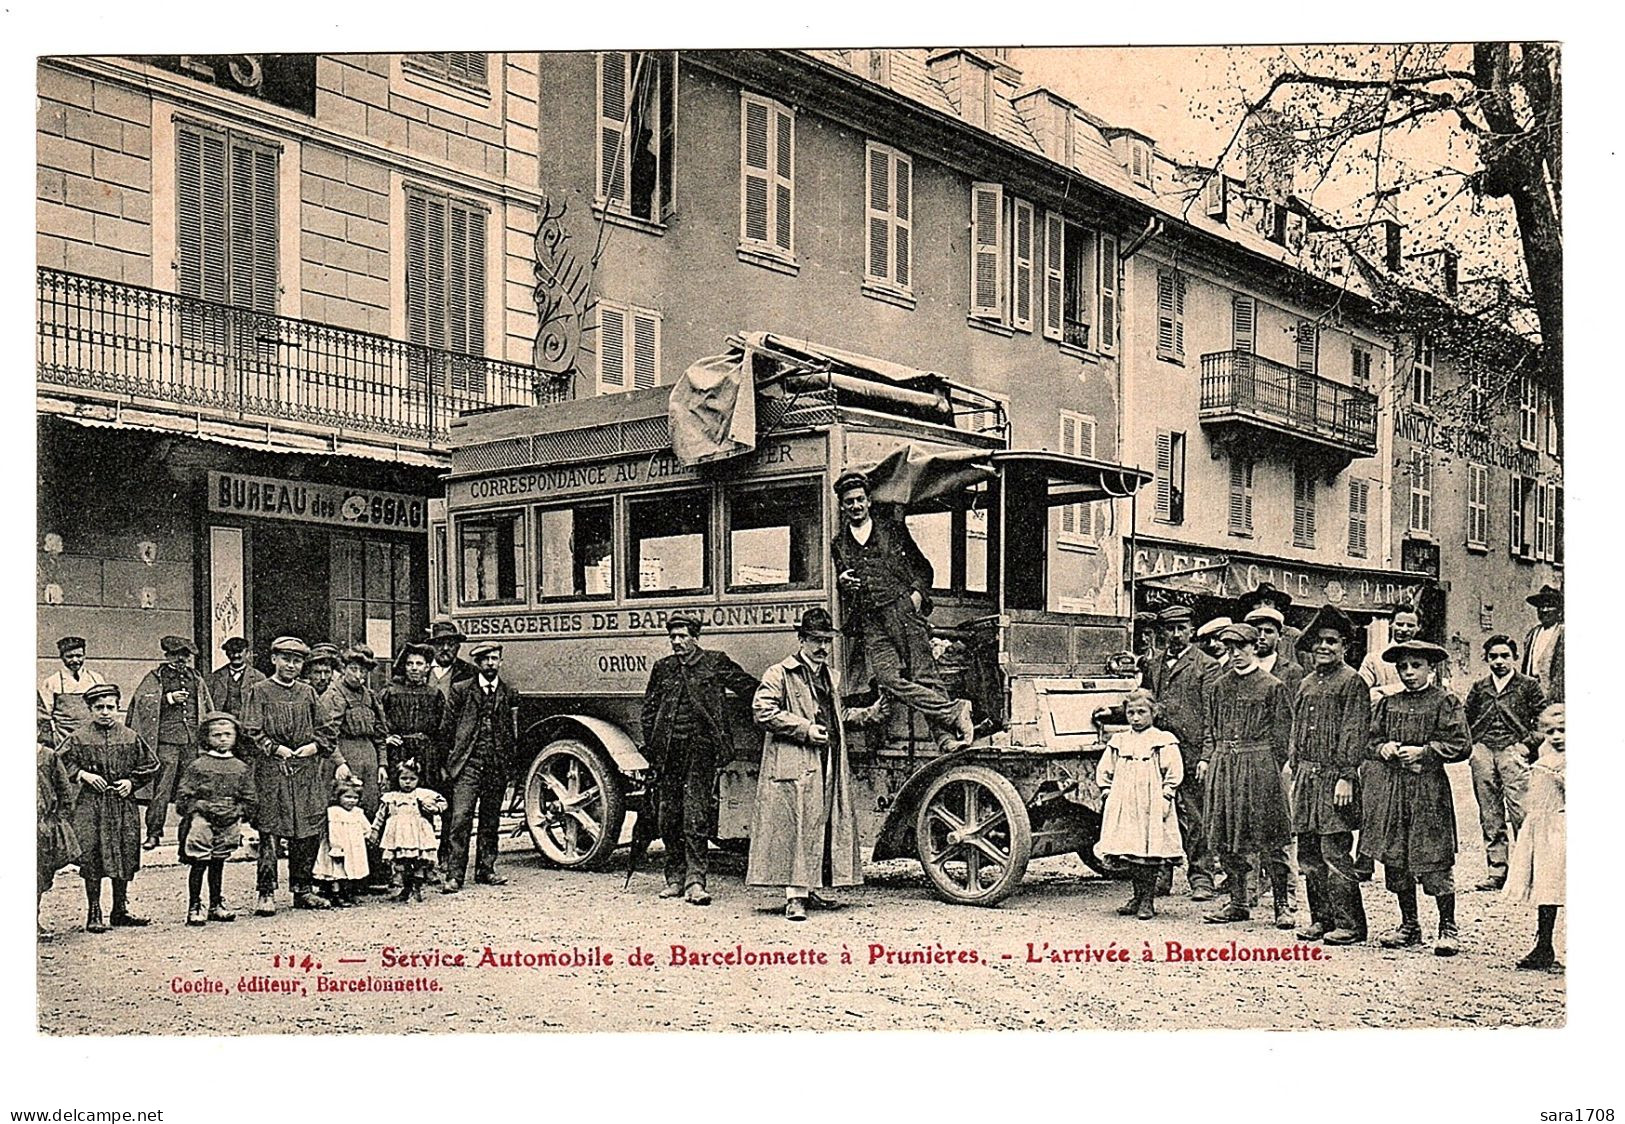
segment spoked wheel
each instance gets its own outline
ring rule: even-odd
[[[603,866],[618,844],[626,808],[615,768],[598,749],[576,739],[560,739],[549,743],[533,762],[527,774],[524,789],[525,822],[536,846],[550,863],[565,868],[593,869]]]
[[[952,767],[929,786],[916,817],[916,844],[922,864],[936,894],[950,903],[992,906],[1006,898],[1020,885],[1032,853],[1031,826],[1023,800],[1012,783],[993,769],[972,764]]]

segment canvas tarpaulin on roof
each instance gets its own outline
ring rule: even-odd
[[[754,450],[756,439],[756,409],[753,369],[754,348],[748,343],[721,355],[704,358],[691,365],[673,386],[668,404],[668,419],[674,453],[681,463],[692,464],[724,459]]]

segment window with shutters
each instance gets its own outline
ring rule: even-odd
[[[668,219],[674,211],[673,168],[677,70],[675,52],[606,51],[598,53],[597,205],[611,212],[658,223]]]
[[[176,281],[178,294],[271,315],[278,310],[278,149],[273,145],[229,131],[213,129],[187,122],[176,122]],[[182,310],[181,334],[184,344],[217,350],[225,345],[226,318],[187,307]]]
[[[1315,545],[1316,529],[1316,478],[1314,472],[1297,464],[1294,468],[1294,494],[1293,541],[1295,546],[1312,549]]]
[[[1488,518],[1488,493],[1489,471],[1486,465],[1469,463],[1467,467],[1467,494],[1466,545],[1481,549],[1487,548],[1489,539]]]
[[[1351,557],[1364,558],[1369,554],[1370,480],[1350,477],[1349,482],[1348,536],[1348,552]]]
[[[1250,535],[1253,529],[1253,488],[1254,464],[1250,459],[1234,456],[1230,460],[1228,518],[1228,528],[1231,534]]]
[[[1526,557],[1530,551],[1530,540],[1529,529],[1526,525],[1526,517],[1528,510],[1526,488],[1531,482],[1514,473],[1509,479],[1509,553],[1515,557]]]
[[[1001,185],[988,183],[973,183],[971,195],[971,225],[972,245],[970,279],[970,316],[1001,321],[1004,316],[1004,272],[1002,268],[1005,241],[1004,218],[1005,213],[1003,189]]]
[[[1563,514],[1564,488],[1560,485],[1553,485],[1551,500],[1552,529],[1551,534],[1551,555],[1554,565],[1562,565],[1564,561],[1564,535]]]
[[[1548,496],[1546,487],[1538,482],[1534,482],[1529,494],[1526,498],[1526,506],[1533,500],[1533,544],[1532,557],[1536,560],[1545,560],[1547,556],[1547,525],[1548,517],[1547,504]]]
[[[1537,447],[1539,428],[1539,410],[1538,397],[1539,389],[1534,379],[1524,375],[1521,380],[1520,413],[1520,443],[1523,447],[1533,449]]]
[[[1415,340],[1411,378],[1411,400],[1414,405],[1430,407],[1433,401],[1434,387],[1434,369],[1435,359],[1433,342],[1424,335],[1418,335]]]
[[[1059,543],[1088,546],[1095,545],[1103,529],[1096,524],[1109,516],[1109,505],[1104,503],[1066,505],[1059,509]],[[1093,459],[1095,454],[1096,420],[1093,416],[1063,410],[1060,415],[1059,452]]]
[[[794,259],[794,111],[778,102],[747,93],[741,94],[741,249],[781,259]]]
[[[866,281],[908,293],[912,282],[912,160],[906,155],[889,147],[871,143],[866,148]]]
[[[1232,350],[1249,354],[1256,353],[1256,301],[1252,296],[1235,293],[1232,297]]]
[[[1489,373],[1482,368],[1476,368],[1468,374],[1468,412],[1466,421],[1469,426],[1481,429],[1489,423]]]
[[[414,351],[408,356],[411,385],[419,389],[432,380],[432,392],[477,404],[485,400],[486,297],[487,285],[487,211],[479,205],[408,187],[406,195],[406,296],[408,341],[430,351]]]
[[[1182,524],[1184,514],[1186,434],[1178,431],[1159,431],[1156,438],[1155,497],[1155,518],[1159,523]]]
[[[1351,352],[1352,358],[1352,383],[1355,387],[1370,391],[1372,375],[1372,354],[1369,350],[1359,347],[1354,347]]]
[[[1117,236],[1102,232],[1099,236],[1098,316],[1095,348],[1102,353],[1113,354],[1117,347],[1120,267]]]
[[[1318,373],[1319,336],[1318,325],[1312,320],[1300,319],[1297,324],[1296,337],[1296,366],[1299,371],[1311,374]]]
[[[1183,273],[1171,270],[1159,270],[1157,276],[1157,355],[1159,359],[1182,363],[1184,356],[1184,311],[1186,279]]]
[[[406,54],[402,61],[408,69],[469,89],[484,92],[489,90],[488,63],[488,54],[476,52],[425,52]]]
[[[1557,398],[1555,394],[1548,392],[1545,396],[1545,417],[1546,421],[1545,430],[1546,452],[1553,456],[1561,456],[1561,450]]]
[[[1410,508],[1408,530],[1429,535],[1432,531],[1433,465],[1430,452],[1425,449],[1417,449],[1412,452],[1409,469],[1410,481]]]
[[[1064,223],[1062,270],[1062,342],[1081,349],[1090,348],[1091,320],[1096,310],[1094,289],[1096,246],[1094,233],[1071,223]]]
[[[1035,225],[1035,211],[1031,203],[1016,198],[1013,202],[1012,215],[1013,223],[1011,279],[1012,291],[1012,327],[1029,332],[1033,329],[1034,309],[1035,265],[1038,235]]]
[[[657,311],[604,301],[598,303],[597,356],[597,393],[604,394],[654,387],[660,383],[660,334],[661,314]]]

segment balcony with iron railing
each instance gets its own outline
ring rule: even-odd
[[[222,420],[274,424],[278,419],[323,432],[371,435],[435,450],[444,449],[452,419],[463,412],[496,406],[544,404],[567,397],[568,381],[526,366],[106,280],[42,268],[37,271],[37,381],[41,389],[80,390]]]
[[[1377,400],[1374,394],[1240,350],[1203,355],[1201,361],[1200,421],[1215,432],[1241,428],[1311,446],[1344,461],[1377,453]]]

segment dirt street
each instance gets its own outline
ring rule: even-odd
[[[84,934],[82,882],[65,872],[45,899],[42,918],[57,939],[39,946],[39,1023],[46,1033],[369,1033],[567,1031],[1010,1028],[1557,1026],[1564,1021],[1564,976],[1512,969],[1532,941],[1533,913],[1507,906],[1496,894],[1461,893],[1462,954],[1446,960],[1422,949],[1302,946],[1268,924],[1268,894],[1251,925],[1206,925],[1180,885],[1153,922],[1114,914],[1128,888],[1093,876],[1073,856],[1036,861],[1021,892],[995,910],[948,906],[931,897],[917,863],[871,864],[865,887],[840,893],[848,908],[793,925],[782,918],[782,896],[742,886],[743,858],[717,853],[710,908],[654,899],[660,884],[658,846],[624,892],[624,851],[615,869],[589,875],[548,869],[520,837],[502,865],[511,883],[403,905],[375,897],[346,912],[296,912],[285,904],[274,919],[251,916],[253,864],[228,865],[226,893],[241,915],[236,923],[184,927],[185,873],[165,849],[134,885],[132,905],[154,921],[147,929]],[[1454,770],[1463,847],[1457,881],[1469,888],[1483,873],[1476,814],[1464,770]],[[1169,944],[1221,954],[1233,939],[1240,949],[1285,949],[1271,960],[1170,961]],[[1397,915],[1379,877],[1364,890],[1374,932],[1389,927]],[[688,957],[792,960],[790,964],[673,964],[675,945]],[[331,990],[380,981],[438,990]],[[1431,902],[1423,898],[1424,930],[1435,926]],[[640,948],[653,963],[634,967],[628,960]],[[418,964],[386,959],[417,953]],[[487,947],[495,965],[477,966]]]

